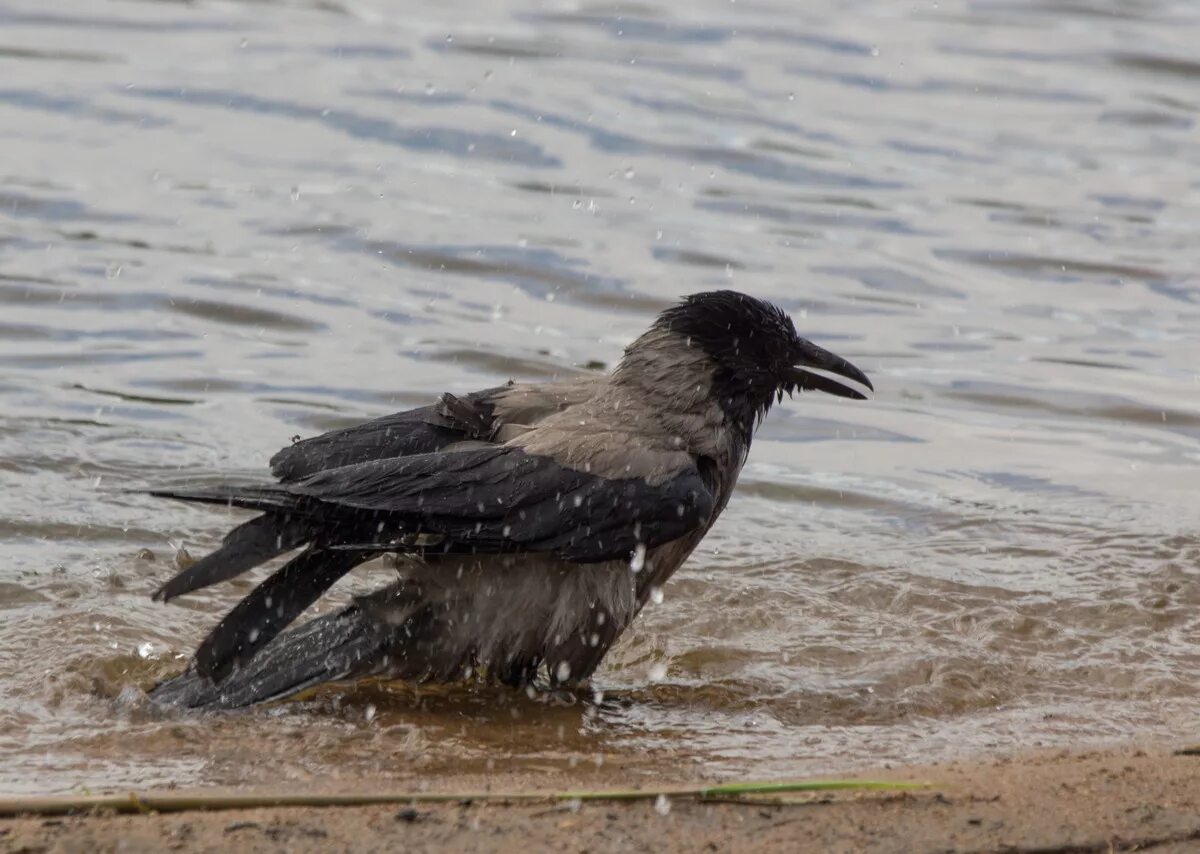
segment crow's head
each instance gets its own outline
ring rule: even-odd
[[[683,337],[690,346],[702,349],[715,365],[711,391],[729,418],[748,430],[765,415],[772,402],[798,390],[818,390],[842,397],[865,399],[864,393],[825,374],[847,378],[871,391],[873,387],[866,375],[851,363],[799,336],[789,315],[772,304],[735,291],[725,290],[692,294],[659,315],[654,327]]]

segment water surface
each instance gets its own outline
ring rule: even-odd
[[[384,778],[409,783],[448,774],[609,766],[626,778],[797,775],[998,749],[1197,734],[1200,669],[1200,279],[1196,235],[1200,225],[1200,9],[1190,0],[953,2],[444,3],[425,9],[373,0],[196,3],[0,0],[0,711],[0,791]],[[868,404],[808,395],[775,410],[756,442],[737,497],[699,550],[611,655],[596,682],[609,699],[595,708],[490,691],[414,692],[400,685],[366,686],[233,716],[175,716],[147,710],[141,691],[174,670],[249,582],[230,583],[165,607],[149,601],[181,545],[198,555],[215,544],[237,515],[120,491],[179,471],[254,470],[291,438],[499,382],[600,370],[678,294],[733,286],[780,302],[805,334],[863,366],[880,391]],[[387,577],[377,564],[337,587],[341,598]]]

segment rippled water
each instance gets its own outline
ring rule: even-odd
[[[975,2],[444,3],[423,11],[378,0],[195,3],[5,0],[0,7],[0,643],[0,790],[343,779],[582,767],[661,776],[797,774],[989,749],[1198,733],[1200,668],[1200,178],[1200,8],[1190,0]],[[598,681],[610,698],[598,708],[564,707],[502,692],[412,692],[400,685],[362,686],[239,716],[165,716],[146,709],[138,691],[180,667],[205,630],[247,587],[231,583],[165,607],[149,601],[180,543],[200,554],[230,526],[230,514],[119,491],[181,470],[254,469],[289,439],[500,381],[602,369],[676,295],[718,286],[769,296],[793,312],[801,332],[864,366],[880,392],[866,404],[809,395],[775,410],[756,442],[738,494],[707,541],[611,656]],[[378,566],[338,587],[343,593],[381,579]]]

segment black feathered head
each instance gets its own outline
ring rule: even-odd
[[[711,390],[730,419],[748,432],[765,415],[772,402],[798,390],[818,390],[842,397],[864,399],[862,392],[811,369],[845,377],[873,391],[872,383],[863,372],[849,362],[799,336],[789,315],[771,303],[729,289],[692,294],[660,314],[653,327],[684,337],[690,346],[701,348],[717,366]]]

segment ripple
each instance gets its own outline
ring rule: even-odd
[[[462,158],[478,158],[516,162],[527,166],[548,167],[561,165],[558,159],[544,153],[540,146],[525,140],[497,133],[491,134],[450,127],[427,126],[405,127],[386,119],[372,117],[346,110],[311,107],[296,102],[252,96],[230,91],[191,89],[181,91],[146,88],[126,92],[131,96],[195,106],[220,108],[227,111],[279,116],[291,120],[314,122],[358,139],[392,145],[419,152]]]
[[[532,294],[543,298],[559,292],[572,296],[601,293],[614,294],[622,291],[628,286],[624,280],[593,274],[584,259],[570,258],[550,249],[479,245],[473,246],[416,246],[380,241],[368,241],[356,247],[401,266],[410,266],[442,273],[467,275],[511,283]],[[348,241],[342,241],[342,248],[346,248]]]
[[[324,324],[281,312],[238,304],[208,300],[193,299],[186,301],[171,301],[170,310],[206,320],[237,326],[251,326],[297,332],[312,332],[325,328]]]
[[[1143,281],[1161,281],[1170,277],[1163,272],[1153,268],[1136,265],[1083,260],[1070,258],[1029,255],[1004,251],[994,252],[945,249],[936,251],[938,256],[949,260],[989,267],[1003,273],[1022,277],[1031,276],[1050,281],[1076,281],[1085,279],[1116,286],[1124,284],[1126,280]]]
[[[0,215],[16,219],[27,218],[52,221],[83,221],[136,222],[139,218],[133,215],[100,212],[77,200],[42,196],[37,196],[9,191],[0,191]]]
[[[1121,67],[1178,77],[1188,79],[1200,77],[1200,62],[1191,59],[1130,52],[1115,54],[1112,58],[1113,63]]]
[[[84,63],[95,63],[118,62],[120,58],[112,55],[93,52],[56,49],[42,49],[0,45],[0,59],[56,61]]]
[[[842,267],[834,266],[814,268],[814,272],[849,278],[859,282],[866,287],[883,292],[932,297],[962,299],[966,296],[962,291],[932,283],[912,274],[889,268],[855,267]]]

